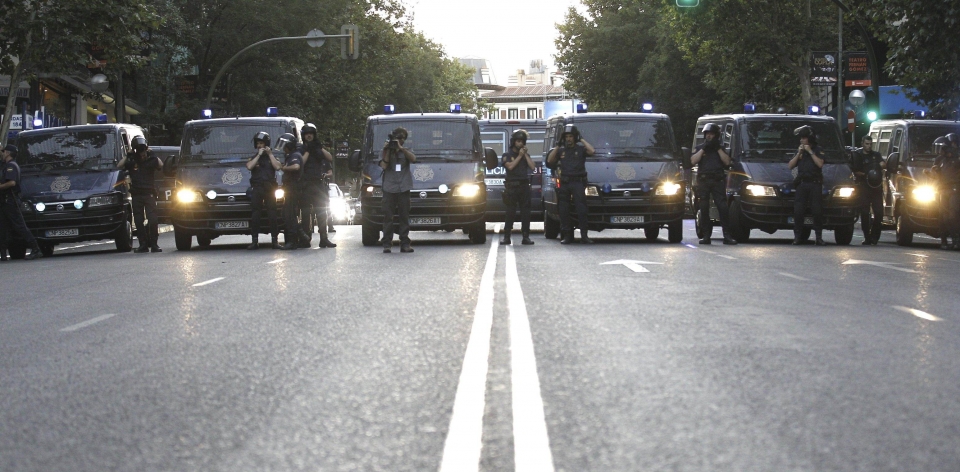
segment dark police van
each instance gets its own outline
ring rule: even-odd
[[[937,238],[941,237],[940,218],[940,204],[936,182],[929,173],[937,156],[933,146],[934,140],[949,133],[960,133],[960,123],[954,121],[922,120],[883,120],[872,123],[869,133],[873,140],[875,148],[887,162],[884,183],[884,223],[896,227],[896,243],[903,246],[912,244],[914,233],[924,233]]]
[[[245,117],[239,118],[206,119],[190,121],[185,124],[179,159],[175,168],[177,184],[171,218],[174,229],[177,250],[190,250],[194,235],[200,247],[210,246],[212,240],[222,235],[249,235],[252,209],[247,191],[250,186],[250,172],[246,167],[247,160],[255,154],[253,139],[257,132],[266,131],[275,143],[283,133],[290,133],[298,137],[304,123],[301,119],[286,117]],[[283,229],[282,213],[283,191],[279,189],[276,196],[278,228]],[[268,216],[264,211],[260,228],[265,232],[269,232]],[[272,147],[275,157],[282,162],[283,152]]]
[[[505,150],[512,146],[511,137],[514,132],[521,129],[526,130],[529,134],[527,145],[528,152],[536,164],[536,168],[531,173],[531,184],[530,189],[531,203],[530,207],[531,221],[543,221],[543,215],[541,188],[541,176],[542,172],[545,129],[546,121],[537,119],[526,119],[522,120],[480,120],[480,127],[482,146],[492,148],[501,158]],[[506,208],[502,198],[506,170],[499,162],[497,168],[485,170],[485,181],[487,192],[487,200],[486,221],[504,221]]]
[[[155,186],[157,190],[157,217],[159,224],[170,224],[171,220],[170,215],[174,201],[174,192],[176,180],[176,176],[175,172],[157,172],[155,178]],[[177,160],[180,152],[180,148],[176,146],[150,146],[149,148],[152,155],[159,158],[164,164],[165,168],[175,169]]]
[[[492,149],[484,149],[481,144],[478,120],[474,115],[454,113],[376,115],[368,118],[361,151],[354,152],[349,161],[351,171],[361,171],[362,242],[366,247],[380,242],[383,219],[381,207],[383,170],[378,165],[383,147],[388,141],[388,135],[397,127],[404,127],[409,134],[404,146],[416,155],[417,160],[411,167],[413,186],[411,193],[410,230],[448,230],[463,229],[473,243],[480,244],[486,241],[485,216],[487,197],[484,181],[484,168],[493,168],[498,157]]]
[[[823,228],[834,231],[836,243],[844,246],[851,242],[860,204],[846,152],[835,120],[830,117],[809,115],[769,114],[733,114],[705,116],[698,119],[693,148],[703,142],[702,127],[709,122],[720,125],[722,145],[733,161],[726,185],[729,207],[729,222],[732,235],[739,242],[748,242],[752,228],[771,234],[779,230],[792,230],[794,226],[795,170],[788,169],[788,163],[799,147],[800,139],[793,131],[802,126],[810,126],[816,135],[818,144],[823,150],[825,162],[823,169]],[[813,224],[813,216],[806,216],[801,239],[808,240]],[[710,221],[719,225],[717,209],[711,202]],[[713,228],[700,228],[697,222],[698,238],[711,232]],[[692,172],[692,182],[696,182],[696,172]]]
[[[114,239],[117,251],[126,252],[132,250],[132,212],[125,182],[125,172],[117,169],[117,163],[129,151],[131,138],[144,135],[143,130],[135,125],[123,124],[97,124],[49,128],[22,132],[18,136],[19,156],[17,160],[21,168],[22,206],[21,211],[27,226],[35,237],[44,255],[52,255],[55,245],[62,243]],[[26,249],[24,241],[14,241],[10,248],[12,257],[22,258]]]
[[[565,126],[575,125],[581,136],[595,148],[595,155],[587,157],[586,168],[587,173],[586,202],[589,210],[588,229],[596,231],[607,229],[643,229],[647,239],[654,240],[658,238],[661,228],[667,226],[669,242],[680,242],[682,238],[682,221],[684,213],[684,184],[681,169],[681,155],[674,136],[670,119],[667,115],[651,113],[579,113],[571,115],[555,116],[548,120],[545,139],[544,160],[554,146],[558,145]],[[556,172],[545,167],[542,176],[542,196],[544,211],[544,227],[546,239],[554,239],[559,235],[560,227]]]

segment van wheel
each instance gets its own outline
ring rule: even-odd
[[[193,235],[186,231],[175,228],[174,231],[175,242],[176,248],[180,251],[187,251],[191,249]]]
[[[901,246],[911,246],[914,234],[909,224],[902,215],[897,215],[896,220],[896,243]]]
[[[683,219],[668,223],[668,239],[670,243],[678,243],[682,241],[683,237]]]
[[[26,254],[27,249],[25,244],[21,242],[13,242],[9,244],[8,250],[9,258],[17,260],[24,259]]]
[[[839,245],[845,246],[850,244],[853,238],[854,230],[854,225],[850,224],[835,228],[834,232],[835,238],[835,242]]]
[[[38,245],[43,256],[49,257],[53,255],[54,251],[54,243],[39,243]]]
[[[362,225],[362,242],[363,246],[374,246],[380,242],[380,228],[374,225],[363,222]]]
[[[731,235],[737,242],[744,243],[749,241],[751,229],[747,224],[743,215],[740,203],[735,200],[730,203],[728,220],[729,228]]]
[[[486,242],[486,226],[484,222],[481,222],[475,225],[474,225],[469,228],[469,235],[470,241],[474,244],[482,244]]]
[[[704,228],[702,228],[700,223],[701,221],[700,214],[701,216],[701,211],[698,209],[695,213],[695,226],[697,238],[700,239],[704,238]],[[707,233],[705,234],[709,237],[712,232],[712,227],[706,229]]]
[[[132,250],[132,242],[133,238],[132,229],[132,224],[128,218],[120,229],[118,229],[114,236],[116,248],[118,252],[128,252]]]
[[[560,232],[560,222],[551,218],[547,214],[544,217],[544,233],[546,239],[556,239]]]
[[[212,242],[212,238],[209,236],[201,235],[197,235],[196,237],[198,246],[201,247],[208,247],[210,246]]]
[[[643,228],[645,236],[648,241],[653,242],[657,240],[659,235],[660,230],[659,226],[646,226]]]

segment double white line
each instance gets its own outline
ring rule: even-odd
[[[482,448],[483,421],[494,299],[494,281],[499,243],[495,237],[490,249],[481,281],[475,315],[455,398],[451,420],[440,467],[441,472],[478,471]],[[516,471],[554,471],[553,462],[545,420],[531,332],[516,266],[515,255],[511,246],[506,246],[506,290],[509,315],[511,358],[512,406],[515,465]]]

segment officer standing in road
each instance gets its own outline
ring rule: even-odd
[[[384,253],[391,253],[393,234],[393,220],[394,214],[398,215],[399,225],[400,253],[414,253],[409,236],[410,192],[412,188],[412,176],[409,165],[416,162],[416,157],[413,152],[403,147],[409,131],[399,126],[389,135],[388,140],[381,152],[381,158],[378,164],[383,170],[382,189],[383,237],[382,241]]]
[[[862,147],[854,153],[851,163],[851,168],[859,185],[859,190],[863,192],[861,199],[862,205],[860,215],[861,227],[864,237],[863,245],[876,245],[881,235],[881,228],[883,213],[883,200],[882,173],[886,165],[880,153],[872,149],[872,139],[870,135],[865,135],[862,140]]]
[[[28,261],[42,256],[38,243],[27,227],[20,211],[21,204],[20,197],[20,169],[15,160],[19,149],[15,145],[7,144],[2,151],[3,167],[0,173],[0,260],[7,260],[7,252],[11,238],[11,232],[15,232],[30,246],[30,252],[24,258]]]
[[[810,126],[804,125],[794,131],[794,134],[800,137],[800,144],[797,154],[790,160],[788,165],[791,170],[797,167],[796,190],[794,213],[794,228],[795,238],[792,244],[799,245],[804,243],[801,236],[804,223],[804,217],[808,207],[812,211],[814,227],[816,238],[816,245],[821,246],[825,245],[822,236],[822,193],[823,179],[822,168],[825,162],[823,158],[823,151],[817,144],[815,134]]]
[[[960,141],[953,132],[945,136],[937,138],[934,142],[934,148],[938,155],[931,170],[937,180],[941,215],[941,249],[960,249],[960,153],[958,153],[958,145]]]
[[[536,168],[535,164],[529,155],[526,145],[529,135],[526,131],[521,129],[514,132],[511,138],[511,147],[502,155],[502,165],[506,170],[504,185],[503,200],[506,208],[504,234],[500,244],[511,245],[511,234],[518,206],[520,211],[522,239],[521,244],[530,245],[535,243],[529,238],[530,228],[530,171]]]
[[[561,143],[550,152],[547,158],[547,163],[552,166],[559,162],[558,177],[560,185],[557,191],[561,222],[562,244],[569,244],[574,242],[574,232],[570,204],[571,197],[576,208],[581,234],[581,243],[590,243],[594,242],[588,237],[588,211],[585,198],[585,187],[587,180],[587,174],[585,164],[587,156],[593,156],[595,152],[594,147],[581,137],[576,127],[572,125],[567,125],[560,137]]]
[[[281,169],[282,165],[273,154],[269,146],[271,139],[268,133],[261,131],[254,136],[253,141],[258,152],[248,160],[246,167],[250,172],[252,216],[250,225],[252,242],[246,249],[254,250],[259,248],[258,242],[263,209],[266,206],[272,240],[272,248],[281,249],[278,239],[279,233],[277,221],[277,213],[275,192],[277,188],[276,179],[276,171]]]
[[[300,213],[299,202],[299,185],[302,163],[302,155],[297,150],[297,139],[293,134],[285,133],[280,138],[278,143],[285,155],[285,160],[281,169],[283,171],[282,180],[284,191],[284,202],[283,213],[284,221],[285,243],[282,248],[286,250],[293,250],[299,246],[298,240],[301,230],[298,218]]]
[[[131,193],[134,223],[136,227],[139,246],[134,252],[139,253],[153,252],[157,253],[162,251],[158,244],[158,226],[156,207],[156,201],[155,172],[162,170],[162,161],[157,157],[151,155],[146,139],[141,136],[135,136],[131,141],[132,151],[119,161],[117,165],[118,169],[126,170],[131,180]],[[146,216],[146,225],[144,222]]]
[[[329,240],[327,230],[327,209],[329,205],[329,182],[333,174],[332,163],[333,157],[322,145],[317,137],[317,128],[312,124],[308,123],[300,130],[304,140],[301,150],[303,158],[303,171],[301,175],[301,200],[302,224],[303,232],[300,237],[304,239],[304,247],[309,247],[315,221],[320,239],[318,248],[333,248],[337,245]]]
[[[722,147],[720,140],[720,126],[714,123],[707,123],[703,128],[704,142],[699,146],[691,157],[691,163],[698,166],[696,192],[702,237],[698,243],[707,245],[711,244],[710,203],[711,196],[716,204],[723,233],[723,243],[729,245],[736,245],[737,241],[731,237],[729,229],[728,208],[726,197],[726,185],[725,170],[731,163],[731,158]]]

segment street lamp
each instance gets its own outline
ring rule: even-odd
[[[861,90],[855,89],[848,94],[848,99],[854,107],[859,107],[865,102],[866,98],[865,94]]]

